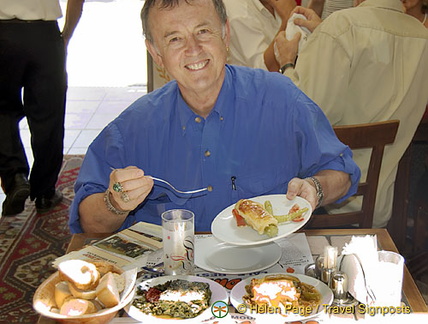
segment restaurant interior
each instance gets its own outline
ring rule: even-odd
[[[66,128],[64,154],[68,156],[81,156],[85,154],[88,146],[103,128],[139,97],[161,86],[170,79],[166,72],[154,64],[144,46],[144,39],[140,32],[140,23],[139,16],[129,14],[141,7],[142,0],[113,1],[115,0],[91,1],[86,0],[84,13],[69,46],[67,67],[69,79],[69,84],[65,124]],[[419,126],[410,145],[401,159],[397,175],[394,193],[393,217],[387,227],[385,233],[377,229],[357,230],[355,235],[378,235],[385,249],[395,250],[405,258],[405,266],[408,271],[405,275],[405,282],[414,281],[415,286],[409,285],[404,293],[409,304],[414,300],[411,291],[417,291],[416,313],[428,311],[428,133],[428,114]],[[347,237],[348,242],[354,232],[328,232],[324,229],[318,230],[325,219],[320,214],[319,223],[315,220],[306,227],[309,246],[312,253],[318,243],[316,238],[328,237],[330,245],[332,237]],[[72,237],[71,243],[65,244],[67,252],[79,250],[95,239],[103,239],[107,236],[93,236]],[[20,125],[21,133],[29,162],[32,162],[30,135],[27,122],[22,121]],[[7,230],[24,222],[19,216],[13,226],[9,220],[0,227],[0,237],[5,237]],[[348,134],[340,135],[343,130],[337,129],[338,137],[351,146],[351,139]],[[37,314],[38,323],[54,323],[51,319]],[[6,195],[0,190],[0,210]],[[372,130],[374,135],[387,131],[383,128]],[[138,323],[135,321],[122,319],[116,323]],[[394,141],[393,137],[382,144],[386,145]],[[315,260],[323,251],[313,254]],[[61,5],[64,9],[66,0],[61,0]],[[318,323],[329,322],[321,319]],[[395,125],[387,125],[389,130]],[[97,39],[95,47],[93,39]],[[248,321],[243,323],[257,323]]]

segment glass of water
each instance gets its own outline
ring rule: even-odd
[[[161,215],[163,232],[163,247],[164,267],[166,275],[194,275],[194,215],[191,211],[183,209],[174,209],[166,211]]]

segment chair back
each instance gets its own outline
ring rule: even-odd
[[[147,51],[147,92],[151,92],[161,87],[167,83],[172,80],[172,78],[168,73],[165,68],[163,68],[159,66],[154,62],[152,57],[150,53]]]
[[[336,214],[313,214],[306,228],[321,228],[344,227],[356,224],[361,228],[372,228],[373,217],[379,178],[382,162],[385,145],[394,143],[399,124],[399,120],[389,120],[391,121],[376,122],[364,124],[337,126],[333,127],[334,131],[341,142],[347,145],[354,151],[360,149],[371,149],[371,154],[366,179],[362,179],[358,186],[357,193],[353,196],[362,196],[362,201],[361,210]]]

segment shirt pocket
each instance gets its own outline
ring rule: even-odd
[[[248,175],[248,174],[235,177],[234,182],[234,190],[232,190],[232,199],[235,201],[242,199],[250,198],[262,195],[273,194],[285,194],[287,189],[288,181],[284,178],[277,176],[269,175],[263,172],[264,173],[255,173]]]

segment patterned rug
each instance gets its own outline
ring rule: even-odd
[[[38,317],[32,307],[32,297],[37,287],[55,271],[50,265],[52,260],[64,254],[71,236],[68,226],[68,210],[74,196],[73,186],[83,160],[83,156],[66,155],[64,161],[57,185],[64,195],[63,201],[50,212],[42,215],[37,214],[34,203],[27,199],[25,211],[14,217],[4,217],[0,219],[0,323],[37,323]]]

